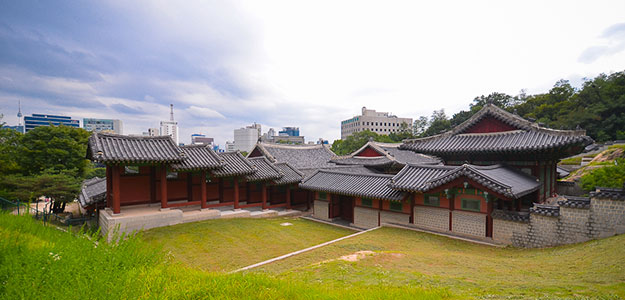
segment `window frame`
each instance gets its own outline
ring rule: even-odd
[[[403,202],[394,201],[390,201],[389,206],[389,210],[392,211],[399,212],[403,212]],[[397,207],[394,208],[393,206],[396,206],[398,205],[399,205],[399,209],[397,209]]]
[[[463,210],[477,212],[481,212],[482,201],[479,199],[465,198],[461,198],[461,209]],[[477,209],[469,208],[464,204],[467,202],[474,202],[477,201],[478,205]]]

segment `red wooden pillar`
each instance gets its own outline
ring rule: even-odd
[[[150,203],[156,203],[156,167],[154,166],[150,166]]]
[[[167,169],[166,165],[161,165],[160,170],[160,184],[161,204],[161,208],[167,208],[168,204],[167,205],[168,200],[167,191]]]
[[[107,186],[106,199],[106,207],[111,208],[112,206],[112,196],[111,198],[112,190],[112,167],[107,165],[106,168],[106,182]]]
[[[410,216],[409,223],[414,224],[414,216],[415,198],[416,196],[413,192],[410,197]]]
[[[220,203],[225,202],[223,195],[223,178],[219,178],[218,181],[218,193],[219,201]]]
[[[448,198],[449,204],[449,231],[452,231],[453,210],[455,209],[455,197],[453,196],[451,196],[449,200]]]
[[[113,166],[112,169],[112,203],[113,213],[115,214],[119,214],[120,212],[120,168],[122,168],[122,166]]]
[[[286,207],[287,209],[291,209],[291,198],[290,185],[287,185],[286,188]]]
[[[239,209],[239,184],[238,177],[235,177],[233,181],[234,189],[234,209]]]
[[[493,220],[491,215],[493,210],[493,200],[488,201],[487,204],[486,232],[486,237],[492,237],[493,225]]]
[[[202,171],[201,174],[200,182],[201,196],[201,208],[207,208],[207,195],[206,176],[206,171]]]
[[[328,208],[328,218],[331,219],[332,219],[333,213],[332,214],[333,207],[332,194],[328,193],[327,192]]]
[[[193,201],[193,177],[192,172],[188,172],[187,175],[187,201]]]
[[[247,204],[250,204],[251,201],[250,197],[251,193],[250,189],[251,185],[249,182],[246,182],[246,200]]]
[[[306,209],[307,211],[310,210],[311,206],[312,199],[314,196],[314,192],[310,191],[306,191],[307,200],[306,198],[307,209]]]
[[[381,213],[383,209],[383,202],[384,201],[380,200],[378,202],[378,226],[381,226]]]
[[[262,208],[263,210],[266,209],[267,205],[267,190],[266,183],[263,182],[261,185],[261,194]]]

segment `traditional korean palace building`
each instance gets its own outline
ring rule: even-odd
[[[204,146],[176,146],[170,137],[133,137],[94,132],[89,141],[87,157],[107,166],[107,179],[95,179],[85,182],[80,201],[83,206],[102,206],[99,226],[110,229],[122,223],[127,228],[139,229],[234,215],[276,209],[290,210],[295,207],[307,211],[311,208],[314,218],[365,229],[390,224],[520,246],[546,246],[592,238],[602,234],[625,232],[625,199],[619,192],[597,192],[590,198],[550,201],[556,194],[557,163],[559,159],[579,153],[593,141],[581,130],[570,131],[549,129],[489,104],[465,122],[447,132],[435,136],[390,144],[371,141],[350,155],[337,156],[325,145],[287,145],[258,142],[246,158],[238,152],[217,153]],[[564,232],[562,224],[570,224],[570,228],[587,228],[582,232]],[[136,207],[149,207],[149,211],[136,212]]]
[[[302,181],[300,188],[315,191],[314,202],[314,217],[326,220],[339,220],[365,229],[389,223],[479,238],[493,238],[493,215],[518,215],[527,216],[535,203],[542,203],[556,194],[557,163],[559,159],[579,153],[592,141],[582,130],[568,131],[545,128],[492,105],[487,106],[463,123],[449,131],[435,136],[407,141],[396,145],[370,142],[349,156],[332,157],[331,162],[344,165],[360,165],[379,173],[359,174],[338,169],[321,169]]]
[[[104,133],[94,133],[89,140],[87,157],[106,166],[106,186],[102,192],[103,180],[92,180],[85,183],[80,199],[82,205],[96,207],[99,199],[105,200],[100,215],[100,224],[105,232],[117,225],[122,226],[124,230],[155,227],[190,221],[213,218],[221,212],[215,208],[227,207],[237,211],[243,208],[257,207],[263,210],[274,208],[283,208],[290,210],[293,203],[292,189],[296,189],[304,175],[287,163],[273,163],[263,157],[247,159],[238,152],[215,153],[210,147],[203,145],[177,146],[169,136],[127,136]],[[198,208],[193,214],[184,214],[185,207]]]

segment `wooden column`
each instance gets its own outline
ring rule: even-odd
[[[250,200],[251,190],[250,191],[251,184],[248,182],[246,182],[246,200],[247,204],[250,204]]]
[[[410,197],[410,214],[409,223],[414,224],[414,216],[415,198],[416,197],[415,193],[412,193]]]
[[[201,192],[200,190],[201,196],[201,208],[207,208],[207,194],[206,175],[206,171],[202,171],[201,174],[200,182]]]
[[[486,237],[492,237],[493,225],[493,220],[491,214],[493,210],[493,200],[491,200],[487,202],[487,209],[486,228]]]
[[[453,211],[455,208],[455,197],[453,196],[451,196],[449,200],[448,198],[449,204],[449,231],[452,231],[453,226],[452,228]]]
[[[223,178],[220,177],[218,180],[218,192],[219,202],[221,203],[226,201],[224,201],[223,192]]]
[[[382,200],[378,200],[378,226],[381,226],[381,213],[383,209],[383,202]]]
[[[286,207],[287,209],[291,209],[291,198],[290,185],[287,185],[286,188]]]
[[[192,172],[188,172],[187,175],[187,201],[193,201],[193,176]]]
[[[150,166],[150,179],[149,177],[150,183],[150,203],[156,203],[156,167],[154,166]]]
[[[238,177],[235,177],[233,181],[234,189],[234,209],[239,209],[239,184]]]
[[[261,194],[262,208],[263,210],[266,209],[267,205],[267,190],[266,183],[263,182],[261,185]]]
[[[306,191],[307,199],[306,198],[307,209],[306,209],[307,211],[310,210],[311,206],[312,199],[314,198],[314,192],[310,191]]]
[[[113,213],[115,214],[119,214],[120,212],[120,168],[122,168],[122,166],[112,166],[112,203]]]
[[[161,204],[161,208],[167,208],[168,204],[167,205],[168,200],[167,191],[167,169],[166,165],[161,165],[160,170],[160,184]]]
[[[332,208],[333,210],[332,194],[328,193],[326,193],[328,202],[328,217],[331,221],[332,219]]]
[[[107,187],[106,194],[106,207],[111,208],[112,206],[112,196],[111,198],[112,190],[112,167],[107,165],[106,168],[106,183]]]

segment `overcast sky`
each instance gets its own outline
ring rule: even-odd
[[[514,95],[524,88],[530,94],[547,91],[557,80],[564,78],[579,86],[583,78],[625,70],[625,1],[431,1],[427,3],[384,1],[137,1],[0,1],[0,111],[9,125],[17,125],[17,99],[21,100],[23,114],[42,113],[68,115],[81,120],[86,117],[123,119],[125,133],[140,133],[169,118],[169,104],[173,102],[182,142],[189,143],[192,132],[214,137],[224,148],[224,141],[233,139],[233,129],[256,122],[262,124],[264,133],[271,127],[298,126],[307,140],[316,141],[320,136],[331,141],[340,137],[340,121],[358,114],[362,106],[414,118],[442,108],[450,115],[467,107],[475,96],[499,91]]]

